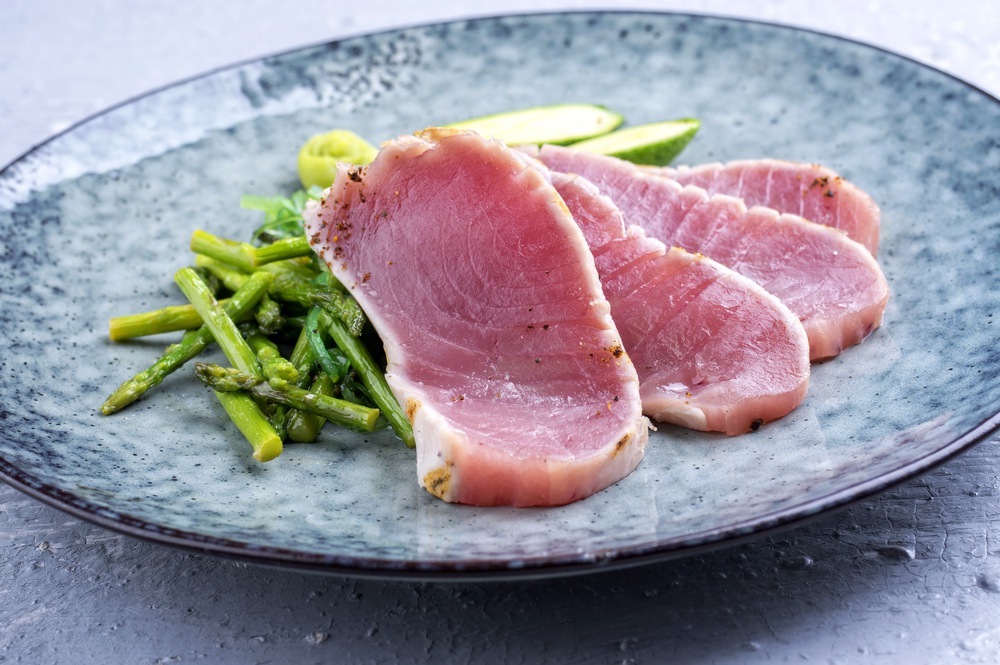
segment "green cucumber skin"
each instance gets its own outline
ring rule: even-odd
[[[638,164],[653,166],[665,166],[678,156],[688,145],[700,129],[700,121],[689,118],[628,127],[596,138],[570,144],[572,148],[615,157]],[[634,135],[645,131],[653,132],[652,137],[643,141],[635,139]],[[673,130],[672,125],[676,125],[676,131],[660,134],[654,133],[662,127]]]
[[[624,121],[624,116],[603,106],[594,104],[556,104],[488,115],[450,124],[444,127],[472,130],[491,135],[510,144],[546,144],[567,145],[583,140],[605,135],[617,129]]]

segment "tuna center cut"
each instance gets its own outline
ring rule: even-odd
[[[581,175],[598,187],[623,213],[626,223],[638,225],[651,237],[672,246],[703,254],[756,282],[777,298],[800,319],[808,337],[810,360],[830,359],[849,347],[861,342],[880,325],[890,292],[884,274],[870,252],[840,230],[760,206],[750,208],[740,199],[720,194],[712,195],[695,185],[685,185],[618,159],[547,144],[537,153],[541,161],[554,171]]]
[[[553,181],[588,241],[614,318],[638,373],[644,413],[651,418],[692,428],[735,435],[758,429],[763,423],[787,415],[805,399],[810,373],[808,339],[800,322],[779,300],[754,282],[712,260],[648,238],[639,226],[626,226],[618,208],[592,184],[582,178],[554,172]]]
[[[429,130],[384,144],[376,159],[365,168],[341,165],[333,186],[305,214],[310,244],[363,307],[386,347],[388,383],[412,420],[416,442],[418,482],[432,494],[447,501],[479,505],[555,506],[584,498],[626,477],[641,460],[648,437],[648,421],[642,416],[637,376],[612,319],[586,241],[549,179],[520,154],[498,142],[456,130]]]

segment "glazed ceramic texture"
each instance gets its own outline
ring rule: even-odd
[[[444,576],[557,574],[690,552],[793,523],[873,494],[959,453],[997,427],[1000,404],[1000,215],[995,174],[1000,167],[1000,104],[961,82],[890,53],[816,33],[728,19],[662,14],[585,13],[487,19],[420,27],[317,46],[212,73],[119,106],[56,137],[0,173],[0,320],[7,343],[0,369],[0,473],[26,492],[100,524],[151,540],[254,561],[354,574]],[[106,335],[108,317],[182,302],[171,275],[192,260],[186,245],[195,228],[247,240],[259,217],[238,207],[241,194],[287,194],[297,186],[295,155],[308,136],[339,126],[375,142],[433,125],[515,108],[571,101],[598,102],[623,113],[630,124],[682,117],[701,118],[702,130],[678,161],[693,163],[767,156],[828,165],[869,192],[884,210],[880,260],[893,291],[882,327],[861,345],[814,369],[809,396],[794,413],[749,435],[732,438],[662,426],[652,434],[646,458],[629,478],[577,504],[546,510],[482,509],[444,504],[417,487],[414,455],[388,432],[364,437],[328,428],[316,445],[290,444],[280,458],[263,466],[252,461],[246,444],[190,370],[179,372],[127,410],[107,418],[97,411],[107,392],[152,361],[173,336],[111,344]]]

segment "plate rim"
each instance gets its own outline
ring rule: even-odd
[[[334,39],[310,42],[232,61],[142,91],[84,116],[25,150],[7,163],[0,165],[0,178],[12,167],[47,145],[108,114],[144,99],[227,71],[299,52],[352,40],[462,23],[483,22],[505,19],[522,19],[546,17],[595,15],[677,17],[720,20],[776,28],[795,33],[805,33],[870,49],[908,62],[947,77],[999,103],[999,97],[960,76],[908,55],[863,40],[804,26],[798,26],[790,23],[707,12],[642,9],[583,9],[562,11],[543,10],[512,13],[485,14],[447,20],[408,23],[389,28],[345,34]]]
[[[557,556],[521,557],[516,560],[496,558],[412,560],[314,553],[303,550],[266,546],[159,525],[125,512],[110,510],[19,468],[0,453],[0,479],[15,490],[87,523],[153,544],[260,565],[359,578],[447,581],[490,581],[589,574],[689,556],[736,545],[821,518],[868,499],[941,466],[1000,431],[1000,408],[990,417],[936,449],[896,465],[893,469],[792,506],[759,514],[718,527],[622,548],[608,547],[584,553]],[[947,78],[999,105],[999,97],[959,76],[899,52],[850,37],[781,22],[711,13],[659,10],[586,9],[489,14],[409,24],[342,35],[336,39],[311,42],[223,64],[133,95],[84,117],[29,148],[0,168],[0,178],[44,147],[117,110],[173,89],[256,63],[353,40],[461,24],[567,16],[669,17],[707,19],[774,28],[797,34],[804,33],[881,53]]]
[[[560,557],[519,558],[517,567],[510,560],[484,559],[459,561],[444,559],[419,562],[397,559],[340,555],[323,555],[295,549],[257,546],[251,543],[162,526],[120,511],[112,511],[48,483],[31,481],[32,476],[21,471],[0,455],[0,479],[13,488],[49,506],[94,525],[156,545],[165,545],[176,549],[266,566],[357,578],[467,582],[565,577],[621,569],[674,559],[734,546],[819,519],[881,494],[906,481],[933,470],[972,448],[1000,430],[1000,412],[941,448],[879,476],[830,492],[809,502],[762,514],[723,526],[628,548],[605,548],[585,554]]]

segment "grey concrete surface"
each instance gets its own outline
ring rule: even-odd
[[[397,663],[437,662],[558,663],[1000,663],[1000,440],[994,438],[946,465],[885,494],[792,530],[707,554],[616,571],[556,580],[450,584],[345,579],[256,567],[137,541],[69,517],[2,485],[0,491],[0,662],[21,663]],[[397,1],[354,3],[252,0],[240,3],[6,0],[0,4],[0,165],[8,162],[52,134],[105,107],[179,79],[254,56],[377,29],[466,16],[566,8],[630,8],[667,9],[760,18],[848,36],[888,48],[951,72],[997,95],[1000,91],[1000,8],[979,1],[801,3],[770,0],[753,5],[733,0],[646,3],[537,1],[412,3]]]

